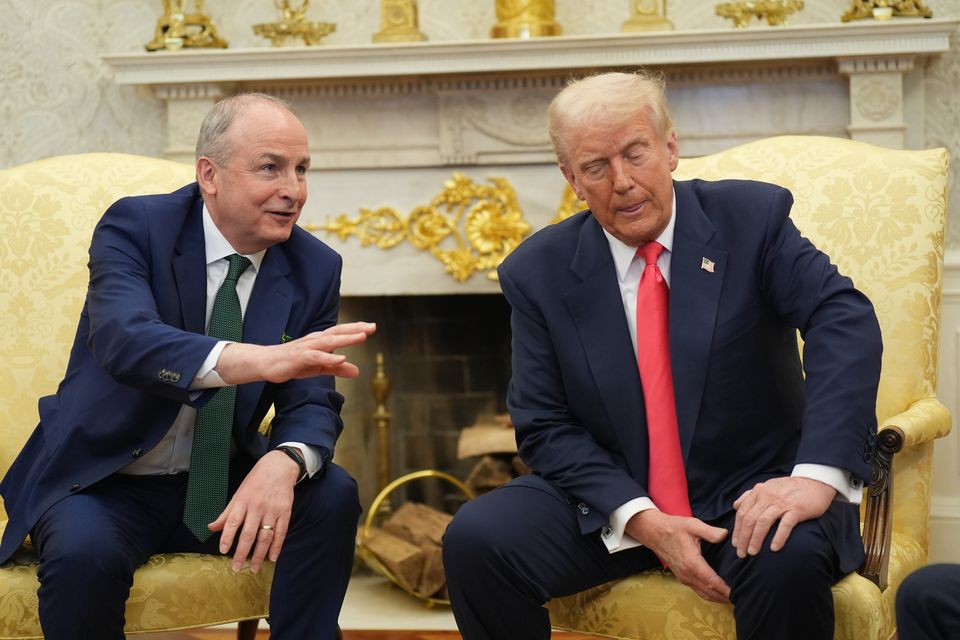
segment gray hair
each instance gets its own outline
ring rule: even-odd
[[[568,161],[568,146],[574,131],[598,118],[615,122],[625,122],[650,109],[663,134],[668,137],[673,130],[673,124],[666,101],[665,83],[661,74],[654,75],[642,70],[635,73],[624,73],[618,72],[604,73],[573,80],[552,100],[548,109],[548,128],[558,162],[563,165]]]
[[[258,102],[268,102],[293,113],[290,104],[279,98],[263,93],[251,92],[239,94],[225,98],[217,102],[205,117],[201,125],[196,145],[195,156],[197,160],[203,156],[208,157],[218,164],[223,165],[227,164],[233,151],[232,147],[226,138],[225,134],[237,116],[247,108]]]

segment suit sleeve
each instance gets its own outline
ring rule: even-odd
[[[188,332],[165,323],[159,315],[152,285],[153,261],[166,258],[151,256],[150,231],[146,205],[139,199],[125,198],[110,207],[95,229],[90,249],[89,271],[90,278],[85,311],[89,316],[88,346],[100,367],[120,383],[194,406],[202,405],[213,393],[191,393],[188,388],[207,355],[218,341],[205,335]]]
[[[294,441],[318,447],[322,463],[321,472],[333,457],[336,442],[343,428],[340,412],[345,398],[335,390],[335,376],[318,376],[312,378],[291,380],[275,386],[272,397],[276,412],[271,431],[269,447],[273,448],[284,442]],[[328,280],[322,287],[324,293],[313,317],[309,319],[301,335],[329,328],[337,324],[340,298],[339,291],[342,259],[338,255],[327,270]]]
[[[876,428],[876,404],[881,364],[882,342],[879,326],[872,304],[810,241],[803,237],[788,216],[792,203],[789,192],[781,189],[776,192],[771,202],[763,264],[761,286],[777,312],[789,326],[797,327],[804,341],[803,356],[805,405],[797,464],[811,463],[843,468],[864,481],[869,481]]]
[[[571,411],[567,400],[562,371],[549,326],[538,306],[530,301],[532,297],[514,281],[508,268],[500,268],[500,282],[504,295],[511,304],[512,352],[512,378],[508,389],[507,404],[515,427],[520,456],[535,472],[555,484],[576,504],[582,502],[598,511],[595,517],[580,518],[583,533],[603,527],[613,511],[631,499],[648,495],[645,490],[626,470],[625,463],[597,441],[585,425]]]

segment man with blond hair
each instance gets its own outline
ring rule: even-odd
[[[29,533],[40,558],[38,595],[41,626],[47,640],[110,640],[123,638],[125,604],[136,570],[151,554],[177,551],[232,555],[232,569],[258,571],[266,560],[276,562],[270,601],[271,634],[274,639],[336,638],[337,619],[352,567],[355,532],[360,509],[355,481],[331,460],[342,425],[339,413],[343,399],[334,389],[334,376],[356,377],[358,369],[334,351],[363,341],[375,328],[370,323],[337,324],[341,258],[327,246],[295,225],[305,202],[309,150],[305,128],[285,103],[266,95],[248,94],[221,100],[204,119],[198,139],[195,182],[170,194],[123,198],[109,208],[94,231],[90,251],[88,291],[66,373],[57,393],[39,401],[40,423],[0,485],[9,519],[0,547],[0,562],[9,558]],[[257,430],[271,404],[277,410],[267,437]]]
[[[817,640],[834,636],[831,585],[862,563],[857,502],[871,472],[882,339],[871,303],[795,227],[789,217],[793,198],[786,189],[756,181],[672,181],[680,151],[660,81],[643,74],[607,73],[573,82],[554,99],[549,110],[549,126],[561,172],[589,209],[537,233],[511,254],[499,269],[501,287],[512,307],[513,373],[507,399],[522,459],[534,472],[461,507],[445,535],[444,556],[454,613],[465,640],[536,640],[550,637],[545,601],[655,567],[665,567],[705,600],[733,604],[738,638]],[[802,366],[796,339],[798,329],[805,342]]]

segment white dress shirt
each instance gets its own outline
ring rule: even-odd
[[[121,469],[120,473],[136,475],[159,475],[180,473],[189,470],[193,436],[197,410],[191,406],[183,405],[172,426],[156,446],[134,462]],[[228,272],[230,255],[237,253],[213,222],[205,205],[202,210],[206,260],[206,300],[205,325],[208,329],[216,295]],[[189,390],[199,390],[227,386],[215,369],[220,355],[228,341],[219,341],[207,356],[190,385]],[[243,272],[238,280],[236,288],[243,316],[244,315],[266,250],[246,256],[252,264]],[[296,442],[286,442],[282,444],[296,447],[302,451],[309,476],[313,476],[320,468],[322,460],[315,447]]]
[[[637,247],[627,245],[613,236],[604,229],[613,259],[635,356],[637,349],[636,324],[636,305],[638,285],[646,263],[636,256]],[[609,552],[613,553],[638,546],[641,544],[625,533],[626,524],[636,513],[656,507],[649,497],[637,497],[620,506],[610,516],[608,527],[604,528],[601,537]],[[830,466],[814,464],[796,464],[792,472],[793,476],[812,478],[825,483],[837,490],[837,498],[856,504],[861,502],[862,495],[860,481],[852,482],[849,471]],[[658,258],[657,264],[669,288],[670,282],[670,272],[675,223],[676,197],[674,192],[670,221],[656,241],[665,248]]]

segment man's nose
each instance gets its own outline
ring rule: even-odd
[[[299,201],[302,196],[301,179],[295,170],[284,172],[280,182],[277,194],[280,197],[292,201]]]
[[[628,170],[625,162],[621,159],[615,159],[611,164],[611,176],[614,190],[618,193],[627,193],[634,185],[634,181]]]

